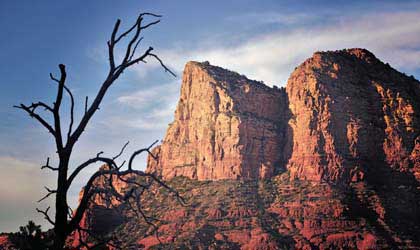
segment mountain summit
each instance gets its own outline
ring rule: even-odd
[[[156,189],[153,195],[145,195],[138,205],[155,218],[158,229],[130,214],[126,214],[127,220],[123,220],[114,212],[116,207],[125,205],[115,202],[109,204],[96,197],[91,210],[86,215],[82,226],[106,233],[115,229],[121,246],[126,249],[343,249],[420,249],[420,219],[420,82],[383,63],[366,49],[349,49],[337,51],[317,52],[294,70],[289,79],[286,88],[269,87],[260,82],[248,79],[244,76],[206,63],[188,62],[185,67],[180,96],[173,123],[170,124],[162,144],[152,149],[157,158],[148,158],[147,171],[162,177],[188,200],[188,206],[183,206],[172,199],[167,192]],[[106,180],[96,185],[106,186]]]

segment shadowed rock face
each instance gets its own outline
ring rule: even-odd
[[[169,126],[163,143],[152,150],[157,159],[148,158],[147,171],[159,175],[188,200],[188,206],[182,206],[156,186],[152,193],[145,196],[140,203],[149,215],[158,219],[158,240],[153,227],[128,213],[123,223],[118,217],[107,215],[110,219],[109,225],[118,225],[117,237],[124,249],[419,249],[420,222],[420,83],[413,78],[400,73],[380,61],[364,48],[330,52],[318,52],[299,66],[291,75],[285,88],[271,88],[233,72],[205,63],[189,62],[185,67],[180,97],[173,123]],[[107,222],[95,220],[109,212],[110,206],[97,196],[93,205],[107,210],[91,209],[84,220],[85,226],[101,228]],[[104,185],[100,180],[97,185]]]

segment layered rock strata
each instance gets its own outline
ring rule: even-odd
[[[162,144],[153,150],[159,159],[148,158],[148,172],[156,172],[165,179],[182,176],[200,180],[233,179],[254,179],[270,177],[281,168],[283,148],[285,144],[285,137],[287,121],[287,99],[284,89],[270,88],[260,82],[250,80],[239,74],[205,63],[191,62],[186,64],[183,76],[180,98],[176,109],[174,122],[170,124]]]
[[[318,52],[298,67],[291,75],[285,88],[271,88],[233,72],[205,63],[190,62],[185,66],[180,98],[175,114],[174,122],[170,125],[162,144],[153,150],[159,159],[148,158],[148,171],[157,173],[165,179],[182,176],[200,180],[268,178],[287,168],[293,178],[315,181],[325,181],[334,183],[356,181],[365,178],[367,172],[380,169],[384,172],[393,170],[419,177],[419,169],[416,139],[420,132],[420,86],[418,81],[399,72],[378,60],[372,53],[362,48],[330,52]]]
[[[360,49],[353,49],[344,51],[328,52],[319,52],[299,66],[291,75],[286,86],[292,117],[289,122],[292,129],[291,137],[293,142],[292,155],[288,163],[292,178],[296,178],[317,181],[325,180],[335,182],[340,180],[349,181],[357,181],[364,178],[366,172],[375,172],[376,176],[380,172],[394,170],[411,174],[418,172],[413,166],[417,153],[413,153],[415,142],[420,130],[420,83],[413,78],[400,73],[380,61],[372,54],[366,50]]]

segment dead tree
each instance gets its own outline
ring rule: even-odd
[[[84,230],[79,225],[92,196],[103,193],[110,193],[120,200],[125,201],[134,197],[134,193],[142,194],[133,190],[139,188],[144,190],[150,187],[149,183],[145,184],[139,183],[131,183],[133,189],[123,194],[116,192],[111,183],[111,189],[103,190],[96,188],[93,184],[96,179],[105,176],[111,180],[116,177],[122,181],[128,181],[127,176],[133,175],[146,177],[171,191],[179,197],[178,193],[152,174],[134,169],[132,165],[136,156],[143,152],[150,153],[151,146],[134,152],[131,156],[127,168],[123,169],[122,165],[118,166],[115,162],[116,158],[122,154],[124,147],[116,157],[103,157],[102,152],[76,167],[70,171],[69,164],[73,149],[91,119],[98,109],[104,97],[109,89],[126,69],[139,63],[146,63],[147,59],[151,58],[157,61],[167,73],[175,75],[153,51],[152,46],[138,55],[137,49],[142,39],[142,31],[160,22],[160,16],[150,13],[141,13],[135,23],[125,31],[119,32],[121,20],[117,19],[108,44],[109,72],[104,80],[91,104],[89,104],[86,96],[84,115],[83,113],[80,120],[76,125],[74,113],[75,100],[72,92],[66,83],[66,69],[64,64],[59,64],[60,77],[56,78],[51,73],[49,78],[57,84],[57,92],[54,103],[50,105],[44,102],[36,102],[29,105],[21,104],[15,107],[21,109],[47,129],[54,139],[58,158],[58,165],[54,167],[50,165],[48,157],[46,164],[40,168],[57,172],[57,183],[55,189],[46,188],[48,193],[41,200],[46,199],[51,195],[55,195],[55,215],[53,219],[49,213],[49,207],[45,210],[36,210],[44,215],[45,219],[53,225],[55,236],[52,249],[57,250],[65,248],[65,241],[68,236],[77,231]],[[91,176],[84,188],[84,192],[79,205],[74,213],[69,213],[70,208],[67,201],[69,189],[75,179],[81,171],[95,163],[106,163],[110,168],[99,170]],[[60,117],[60,112],[65,94],[70,99],[70,118],[68,124],[64,125]],[[125,53],[121,62],[116,65],[114,52],[115,46],[125,42]],[[53,117],[51,123],[39,113],[40,108]],[[146,16],[154,21],[145,23]],[[66,132],[63,127],[68,127]]]

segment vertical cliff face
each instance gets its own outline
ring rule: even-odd
[[[419,161],[418,147],[415,143],[420,132],[419,119],[420,109],[420,84],[415,79],[400,73],[380,61],[369,51],[362,49],[350,49],[340,51],[318,52],[298,67],[290,76],[286,89],[271,88],[233,72],[206,63],[188,62],[184,70],[180,98],[175,114],[174,122],[170,125],[162,145],[153,149],[158,159],[149,158],[148,171],[157,173],[166,179],[182,176],[200,180],[269,178],[287,166],[292,178],[321,182],[346,183],[363,180],[369,172],[385,174],[393,170],[419,177]]]
[[[284,138],[285,132],[287,101],[284,89],[271,88],[233,72],[206,63],[190,62],[185,66],[182,82],[181,92],[173,123],[169,126],[163,144],[153,150],[158,157],[158,161],[149,157],[148,166],[148,172],[156,171],[166,179],[178,176],[186,176],[190,178],[201,180],[230,179],[256,179],[272,176],[281,166],[282,152],[285,142]]]
[[[398,72],[380,61],[372,54],[366,50],[360,49],[353,49],[333,52],[323,52],[315,53],[313,57],[307,60],[292,73],[287,85],[287,89],[292,117],[289,122],[292,129],[293,146],[291,159],[288,164],[292,178],[304,179],[318,181],[322,180],[336,182],[340,180],[349,180],[356,181],[362,179],[367,172],[375,172],[377,177],[388,168],[402,172],[414,173],[418,171],[414,167],[409,155],[416,159],[417,153],[413,152],[416,138],[419,134],[420,94],[419,82]]]

